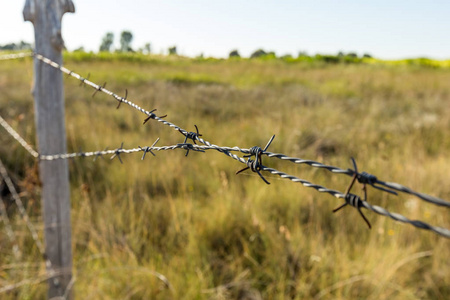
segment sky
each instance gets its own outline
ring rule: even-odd
[[[62,31],[66,46],[70,51],[82,46],[89,51],[98,51],[103,36],[108,32],[113,32],[115,36],[115,46],[119,48],[120,34],[124,29],[133,33],[132,48],[137,49],[150,42],[153,53],[167,53],[168,47],[176,46],[179,54],[189,56],[201,55],[219,57],[227,57],[231,50],[237,49],[242,56],[248,56],[260,47],[266,51],[273,51],[278,55],[290,54],[296,56],[301,51],[312,55],[317,53],[332,54],[354,52],[360,55],[367,53],[381,59],[394,59],[418,57],[427,57],[437,59],[450,59],[450,0],[409,1],[401,0],[334,0],[315,1],[289,0],[267,1],[241,0],[216,1],[208,0],[73,0],[76,10],[74,14],[68,13],[63,16]],[[0,0],[0,44],[23,41],[34,42],[34,29],[32,23],[23,21],[22,12],[25,0]]]

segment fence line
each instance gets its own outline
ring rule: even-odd
[[[39,54],[32,53],[35,58],[52,67],[68,75],[73,77],[95,89],[93,96],[100,91],[112,97],[119,102],[118,109],[122,102],[148,116],[143,123],[153,119],[180,132],[185,138],[183,143],[170,146],[155,147],[159,137],[152,146],[129,149],[123,149],[123,142],[120,148],[112,150],[95,151],[91,152],[65,153],[49,155],[41,155],[37,152],[7,124],[5,120],[0,116],[0,123],[32,156],[41,160],[67,159],[77,157],[112,155],[111,159],[116,157],[122,162],[120,155],[138,152],[143,152],[142,160],[148,152],[154,155],[153,151],[159,151],[181,149],[186,150],[186,157],[190,150],[202,152],[209,150],[216,150],[248,166],[237,172],[237,174],[247,169],[257,173],[265,183],[270,184],[259,171],[264,171],[301,184],[306,187],[313,188],[319,192],[327,193],[337,198],[345,199],[344,205],[349,204],[358,209],[361,214],[370,227],[369,223],[360,210],[362,207],[381,215],[389,217],[397,221],[407,223],[421,229],[430,230],[442,236],[450,238],[450,230],[429,225],[421,221],[411,220],[397,213],[391,213],[385,209],[378,206],[373,206],[367,202],[366,183],[382,191],[397,195],[395,190],[410,194],[435,205],[450,207],[450,203],[442,199],[428,195],[416,192],[409,188],[399,184],[378,180],[376,176],[364,172],[359,173],[354,162],[354,170],[350,169],[344,170],[340,168],[323,164],[315,161],[292,157],[279,153],[273,153],[266,150],[273,140],[273,136],[264,149],[257,146],[248,149],[236,147],[221,147],[202,139],[196,124],[196,132],[190,132],[168,121],[164,120],[164,116],[159,117],[154,114],[155,109],[148,111],[127,99],[128,91],[123,98],[105,88],[106,82],[101,86],[45,57]],[[345,194],[308,181],[272,168],[267,167],[262,164],[262,155],[288,161],[297,164],[306,164],[312,167],[325,169],[333,173],[353,176],[353,183],[356,179],[364,186],[365,198],[363,199],[356,195],[349,193],[350,187]],[[243,158],[232,153],[233,150],[245,154]],[[197,141],[205,145],[196,145]],[[189,138],[193,143],[186,143]]]

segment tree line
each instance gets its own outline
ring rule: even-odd
[[[0,51],[19,51],[30,50],[33,48],[31,44],[23,41],[22,41],[18,43],[9,43],[4,45],[0,45]]]
[[[113,49],[114,41],[114,35],[112,32],[108,32],[102,39],[99,51],[102,52],[111,52],[115,50],[117,52],[137,52],[130,46],[133,39],[133,34],[129,31],[122,31],[120,38],[120,47],[117,49]],[[313,56],[309,56],[306,52],[300,51],[298,54],[297,59],[302,58],[306,59],[308,58],[312,58],[316,60],[320,60],[331,63],[346,62],[354,62],[363,58],[371,58],[371,54],[363,54],[360,58],[355,52],[343,53],[342,51],[335,55],[325,55],[317,54]],[[250,56],[250,58],[263,58],[268,59],[275,58],[279,58],[287,60],[296,58],[289,54],[281,56],[277,56],[274,51],[266,51],[262,49],[256,49]],[[143,47],[136,51],[139,52],[149,54],[153,51],[150,43],[146,43]],[[231,58],[240,58],[241,56],[238,50],[236,49],[230,51],[228,57]],[[177,48],[176,46],[172,46],[167,49],[167,53],[170,55],[178,55]],[[203,58],[203,54],[199,54],[199,58]]]
[[[344,53],[340,52],[336,55],[326,55],[318,54],[310,56],[305,51],[300,51],[296,57],[289,54],[279,56],[278,57],[274,51],[266,51],[263,49],[256,49],[250,56],[250,58],[273,59],[277,58],[287,60],[308,60],[323,61],[329,63],[333,63],[346,62],[344,63],[358,62],[365,58],[371,58],[372,56],[368,54],[363,54],[362,56],[358,56],[355,52]],[[114,48],[114,34],[111,32],[107,32],[103,37],[99,48],[99,52],[138,52],[146,54],[152,54],[152,49],[151,44],[147,43],[142,47],[136,50],[132,48],[131,44],[133,40],[133,33],[127,30],[123,30],[120,35],[119,47]],[[32,45],[23,41],[19,43],[11,43],[4,45],[0,45],[0,50],[8,50],[13,51],[30,50],[32,49]],[[231,59],[235,59],[242,58],[238,50],[236,49],[230,51],[228,57]],[[178,55],[177,48],[176,46],[172,46],[167,49],[167,53],[170,55]],[[83,46],[74,51],[84,51]],[[198,58],[203,58],[203,54],[199,54]]]

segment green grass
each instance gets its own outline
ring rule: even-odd
[[[364,212],[374,227],[369,231],[355,209],[347,208],[335,214],[330,212],[343,201],[302,186],[264,173],[271,185],[265,185],[257,175],[249,171],[234,175],[243,165],[217,152],[185,154],[180,151],[158,152],[142,161],[140,154],[121,156],[124,162],[84,158],[70,160],[75,296],[82,299],[315,299],[447,299],[449,295],[450,263],[448,259],[449,240],[432,233],[401,224],[369,212]],[[405,63],[330,64],[302,61],[291,63],[281,60],[243,59],[223,60],[135,55],[89,54],[65,54],[65,66],[100,84],[106,81],[109,89],[121,95],[128,89],[128,98],[148,110],[155,108],[170,121],[188,130],[198,126],[205,139],[219,145],[248,147],[265,145],[272,134],[277,135],[269,150],[347,168],[351,156],[355,157],[361,170],[377,175],[381,180],[399,182],[416,190],[449,200],[450,128],[450,70]],[[117,102],[102,93],[92,98],[92,89],[80,86],[73,78],[65,78],[65,92],[68,145],[70,151],[118,148],[123,141],[126,148],[151,145],[158,136],[161,146],[184,141],[182,134],[156,122],[141,125],[145,116],[125,105],[116,110]],[[0,62],[0,113],[26,140],[35,145],[33,100],[30,94],[33,64],[30,58]],[[14,258],[10,243],[5,234],[0,235],[0,287],[45,275],[45,267],[14,205],[7,208],[23,254],[21,259]],[[20,189],[32,219],[42,233],[42,213],[40,209],[40,187],[34,171],[34,161],[4,130],[0,136],[0,156]],[[410,217],[450,228],[449,211],[404,194],[394,197],[369,188],[369,202]],[[263,157],[263,164],[343,192],[351,178]],[[1,295],[2,299],[33,299],[46,297],[46,283],[19,286],[12,292]],[[167,289],[153,272],[159,272],[168,278],[173,289]]]

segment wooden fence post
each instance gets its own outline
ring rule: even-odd
[[[71,288],[72,264],[70,205],[69,177],[67,160],[57,160],[53,161],[40,161],[39,166],[42,185],[42,202],[45,230],[45,249],[47,257],[51,263],[50,275],[55,271],[54,278],[49,279],[49,286],[48,297],[52,298],[67,295],[69,299],[72,298]],[[34,64],[34,84],[33,93],[35,101],[35,113],[38,145],[39,153],[45,155],[67,152],[65,125],[63,81],[61,72],[35,59]],[[24,19],[33,23],[35,31],[35,52],[47,57],[62,65],[62,51],[64,44],[61,34],[61,20],[65,12],[75,12],[74,6],[71,0],[27,0],[23,11]]]

